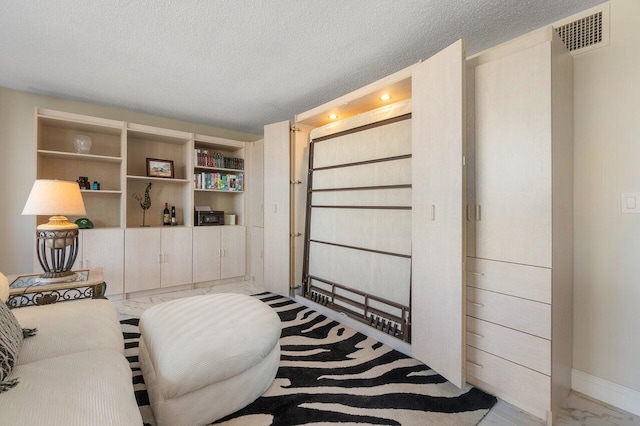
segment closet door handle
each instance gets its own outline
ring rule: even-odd
[[[467,330],[467,334],[468,333],[472,335],[476,336],[480,338],[484,338],[484,336],[480,334],[470,331]]]
[[[436,206],[435,205],[431,205],[430,216],[431,221],[435,221]]]
[[[482,276],[486,275],[484,273],[476,272],[469,271],[470,274],[478,276]]]
[[[476,221],[481,221],[481,205],[477,204],[479,205],[476,205],[476,210],[475,214],[476,218]]]
[[[479,307],[484,307],[484,304],[483,304],[476,302],[469,301],[467,302],[474,306]]]
[[[467,221],[471,221],[471,205],[469,204],[467,204],[466,215],[466,219]]]
[[[479,368],[483,368],[483,366],[479,364],[472,362],[468,360],[467,361],[468,363],[474,366]]]

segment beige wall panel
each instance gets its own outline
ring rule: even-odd
[[[411,255],[411,210],[382,210],[317,208],[312,210],[311,230],[310,239],[321,241],[407,255]]]
[[[339,188],[403,184],[411,184],[411,159],[403,159],[386,162],[369,164],[343,168],[324,170],[314,172],[313,179],[313,189]]]
[[[574,150],[575,154],[574,181],[574,335],[573,368],[588,374],[640,392],[640,351],[638,303],[640,299],[640,260],[640,214],[621,214],[621,192],[640,192],[640,175],[638,171],[640,123],[640,88],[637,71],[640,67],[640,2],[633,0],[613,0],[611,4],[611,38],[608,46],[574,57]]]
[[[324,279],[381,297],[408,306],[410,298],[411,259],[409,259],[326,245],[311,242],[309,273],[318,277]]]
[[[552,318],[552,413],[559,414],[571,388],[572,363],[573,273],[573,120],[573,58],[556,33],[552,45],[552,83],[553,101],[552,106],[553,118],[552,125],[553,139],[552,156],[553,191],[552,195],[553,213],[553,251],[552,255],[553,269]]]
[[[376,159],[411,154],[411,120],[409,119],[333,138],[318,142],[314,148],[314,167],[317,168],[335,165]]]
[[[314,205],[362,206],[398,206],[411,207],[411,188],[395,188],[393,189],[378,189],[351,191],[314,192],[313,197]]]

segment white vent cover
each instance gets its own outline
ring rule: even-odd
[[[576,55],[596,48],[605,46],[609,44],[609,2],[604,4],[572,16],[552,25],[564,43],[572,54]]]

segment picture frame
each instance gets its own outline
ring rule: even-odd
[[[146,158],[146,165],[147,177],[163,178],[167,178],[174,179],[174,162],[171,160],[167,160],[150,158]]]

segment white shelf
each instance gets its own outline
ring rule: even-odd
[[[61,151],[41,150],[37,150],[38,154],[44,157],[53,158],[73,160],[82,161],[101,162],[112,163],[119,163],[123,162],[121,157],[104,156],[100,155],[82,154]]]
[[[127,180],[134,180],[151,181],[156,182],[175,183],[182,184],[186,183],[190,183],[193,181],[189,179],[162,178],[132,175],[127,175]]]
[[[245,192],[243,191],[237,191],[227,190],[207,189],[194,189],[194,191],[199,192],[208,192],[227,193],[235,193],[240,194]]]
[[[195,166],[194,168],[195,170],[204,171],[217,171],[228,172],[241,173],[245,173],[245,169],[235,169],[225,168],[213,167],[199,166]]]
[[[86,194],[96,194],[96,195],[100,194],[105,195],[122,194],[122,191],[116,190],[89,190],[83,189],[85,190],[81,190],[81,193]]]

